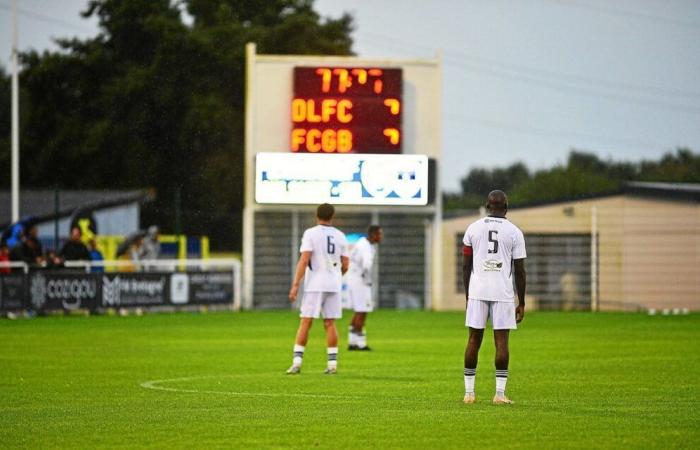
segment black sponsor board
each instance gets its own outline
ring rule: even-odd
[[[5,310],[15,310],[24,309],[25,307],[26,276],[21,273],[10,273],[0,275],[0,309]]]
[[[101,296],[101,284],[98,274],[82,274],[74,272],[45,271],[30,272],[27,291],[30,308],[38,310],[56,310],[61,309],[69,311],[79,309],[95,309],[99,304]]]
[[[101,274],[102,290],[102,300],[101,305],[104,307],[129,307],[136,306],[143,307],[164,305],[168,303],[169,274],[165,273],[147,273],[125,273]]]
[[[194,304],[210,304],[233,303],[233,289],[234,277],[231,271],[226,272],[211,272],[189,273],[189,303]]]
[[[192,272],[168,273],[150,272],[116,273],[84,273],[73,271],[54,271],[44,270],[27,274],[13,273],[0,276],[0,310],[31,309],[41,311],[109,308],[222,304],[233,304],[234,286],[234,274],[228,271]]]

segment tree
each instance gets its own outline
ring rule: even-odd
[[[458,194],[445,194],[445,208],[449,210],[476,208],[482,205],[488,192],[494,189],[502,189],[508,193],[511,204],[522,204],[618,192],[628,181],[654,181],[700,183],[700,155],[696,155],[689,149],[682,148],[673,153],[667,153],[658,161],[642,161],[638,163],[609,161],[602,160],[593,153],[571,150],[566,164],[530,173],[524,164],[517,163],[505,168],[486,169],[480,168],[472,169],[461,181],[462,192]]]
[[[322,19],[313,9],[313,1],[304,0],[215,0],[186,0],[178,3],[167,0],[91,0],[82,15],[99,19],[100,34],[88,40],[59,40],[60,51],[22,54],[23,122],[23,185],[48,186],[59,184],[65,188],[156,188],[157,200],[143,209],[143,222],[160,224],[165,232],[172,232],[176,211],[174,199],[181,194],[183,231],[189,234],[210,234],[214,246],[239,249],[243,185],[245,43],[257,42],[261,53],[351,54],[352,19],[347,14],[338,19]],[[182,15],[187,13],[193,22],[187,26]]]

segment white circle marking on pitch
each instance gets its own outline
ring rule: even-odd
[[[247,396],[276,397],[292,397],[315,398],[342,399],[361,399],[364,397],[356,396],[344,396],[320,394],[298,393],[276,393],[254,392],[220,391],[165,387],[160,385],[167,383],[182,382],[205,379],[218,378],[229,378],[241,375],[206,375],[204,376],[196,376],[166,379],[145,381],[139,385],[146,389],[173,392],[191,393],[224,395]]]

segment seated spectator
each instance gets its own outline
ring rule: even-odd
[[[97,249],[97,245],[95,239],[91,238],[88,242],[88,248],[90,256],[91,262],[101,262],[105,260],[101,252]],[[99,273],[104,272],[104,266],[100,265],[92,265],[91,272],[95,273]]]
[[[70,239],[64,244],[59,253],[59,256],[65,261],[70,261],[81,260],[88,261],[91,259],[89,250],[81,240],[82,234],[80,228],[76,226],[71,229]]]

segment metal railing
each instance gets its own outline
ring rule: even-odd
[[[28,273],[29,269],[29,265],[27,263],[19,261],[0,261],[0,269],[10,268],[9,269],[21,268],[25,274]]]

